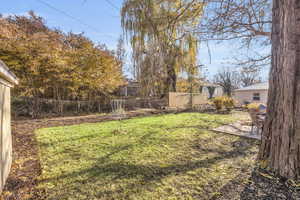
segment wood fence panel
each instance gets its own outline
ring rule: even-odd
[[[208,103],[208,97],[204,95],[203,95],[200,93],[191,94],[193,95],[193,105],[199,105]]]
[[[192,106],[204,104],[208,103],[208,101],[207,96],[204,95],[200,93],[186,93],[170,92],[169,95],[169,107],[176,108],[191,108]]]

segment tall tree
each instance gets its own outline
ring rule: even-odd
[[[117,59],[119,60],[121,67],[122,71],[125,71],[126,57],[126,51],[125,47],[124,40],[123,36],[121,35],[118,40],[116,52]]]
[[[92,99],[110,95],[121,85],[123,80],[120,62],[113,52],[109,51],[102,45],[96,45],[82,34],[64,33],[58,30],[48,28],[43,19],[32,12],[29,12],[29,16],[18,16],[0,17],[0,57],[16,74],[20,79],[20,84],[16,86],[14,94],[17,96],[23,96],[36,98],[54,98],[59,100],[86,99]]]
[[[271,42],[271,33],[272,15],[271,10],[272,0],[205,0],[207,3],[202,21],[196,32],[200,33],[201,41],[238,41],[241,48],[251,50],[252,53],[247,55],[240,55],[236,62],[243,65],[254,65],[258,67],[269,66],[271,56],[269,51],[256,51],[258,46],[265,49],[269,49]]]
[[[247,67],[248,66],[241,68],[239,73],[240,77],[240,82],[242,87],[246,87],[257,83],[261,82],[260,72],[260,68],[258,68],[255,66],[251,66]]]
[[[204,4],[198,0],[127,0],[123,2],[122,15],[122,25],[132,45],[133,51],[133,58],[136,69],[136,77],[141,82],[145,92],[149,94],[154,90],[158,93],[162,93],[166,95],[169,91],[176,91],[177,74],[186,67],[196,66],[197,44],[196,35],[190,31],[199,23]]]
[[[240,83],[240,79],[239,74],[238,72],[233,70],[228,67],[223,69],[218,71],[218,72],[214,77],[213,83],[220,85],[223,89],[224,93],[229,96],[232,96],[233,91],[239,87]]]
[[[270,76],[270,82],[268,108],[266,120],[263,130],[262,138],[262,142],[259,155],[259,159],[264,163],[272,170],[283,177],[296,179],[300,177],[300,0],[273,0],[273,16],[272,39],[272,66]]]

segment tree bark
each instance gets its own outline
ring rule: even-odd
[[[176,72],[174,68],[174,64],[168,64],[167,66],[167,70],[166,85],[166,89],[165,93],[167,93],[164,95],[168,95],[169,92],[176,92],[176,87],[177,77]]]
[[[283,177],[295,179],[300,179],[300,0],[273,0],[273,16],[272,39],[272,65],[270,75],[270,82],[268,108],[266,120],[263,130],[262,137],[262,142],[259,154],[259,160],[266,163],[268,168]]]

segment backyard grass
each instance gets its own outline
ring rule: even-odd
[[[40,129],[36,131],[39,146],[42,169],[42,174],[39,180],[38,188],[44,190],[46,199],[114,199],[118,200],[125,199],[209,199],[218,196],[222,187],[245,170],[252,167],[257,149],[257,145],[255,141],[244,139],[237,137],[211,132],[210,128],[241,119],[245,115],[220,115],[193,113],[182,113],[132,119],[120,121],[113,121],[94,124],[84,124],[71,126]]]

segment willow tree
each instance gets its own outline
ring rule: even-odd
[[[199,24],[203,9],[204,4],[198,0],[124,0],[123,7],[121,12],[122,18],[122,26],[126,34],[127,38],[131,43],[133,51],[133,58],[136,78],[141,82],[144,94],[166,94],[170,91],[176,91],[176,83],[178,73],[183,71],[196,73],[197,70],[190,70],[190,68],[196,68],[197,46],[197,42],[196,35],[191,31]]]

